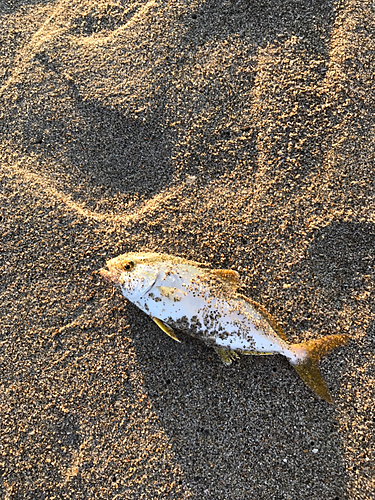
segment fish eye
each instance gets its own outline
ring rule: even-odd
[[[129,261],[123,264],[123,268],[126,270],[132,270],[134,267],[134,263],[133,261]]]

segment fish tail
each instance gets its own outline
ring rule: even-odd
[[[292,345],[292,346],[296,351],[303,352],[303,356],[292,363],[295,369],[304,382],[321,398],[329,403],[333,403],[331,396],[318,368],[318,361],[325,355],[334,348],[344,344],[348,341],[349,337],[348,335],[331,335],[323,338]]]

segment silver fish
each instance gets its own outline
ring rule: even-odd
[[[118,288],[124,296],[152,318],[157,325],[173,339],[179,341],[173,329],[181,330],[201,339],[208,345],[214,347],[225,364],[230,364],[239,354],[248,355],[263,355],[280,354],[285,356],[308,386],[320,397],[328,402],[333,402],[317,366],[319,359],[335,347],[344,344],[348,339],[348,335],[331,335],[316,340],[295,344],[289,344],[283,331],[274,319],[262,306],[237,292],[240,282],[238,273],[232,270],[210,269],[203,264],[164,254],[152,253],[127,253],[107,261],[107,269],[103,268],[99,272],[108,281]]]

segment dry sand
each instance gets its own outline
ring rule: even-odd
[[[1,267],[0,408],[0,499],[84,499],[333,500],[374,498],[374,312],[375,214],[374,209],[375,13],[372,1],[282,0],[134,1],[0,0]],[[353,338],[347,346],[337,349],[320,364],[335,402],[332,406],[316,398],[282,357],[245,357],[227,369],[210,349],[189,338],[179,345],[161,332],[150,320],[92,273],[121,252],[155,250],[209,263],[212,267],[238,269],[244,283],[243,292],[268,308],[284,328],[290,341],[296,342],[332,333],[347,333]]]

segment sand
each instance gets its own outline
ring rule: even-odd
[[[0,300],[0,497],[6,499],[80,499],[335,500],[374,499],[374,280],[375,246],[374,177],[375,6],[370,1],[248,0],[183,1],[0,0],[1,269]],[[280,322],[291,343],[335,333],[348,333],[352,341],[328,355],[320,367],[334,400],[333,406],[317,399],[282,356],[245,357],[226,368],[213,351],[187,336],[180,345],[162,333],[152,321],[108,286],[95,272],[117,254],[148,249],[240,271],[243,293],[264,305]]]

